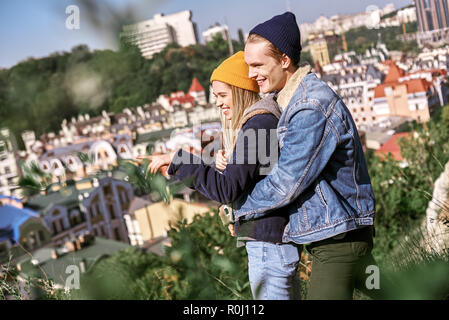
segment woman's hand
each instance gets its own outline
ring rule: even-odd
[[[221,150],[218,150],[215,158],[215,165],[216,169],[220,171],[224,171],[226,167],[227,163],[227,157],[225,152],[223,149],[219,149]]]
[[[228,229],[231,235],[232,236],[234,237],[235,235],[234,224],[230,223],[228,226]]]
[[[229,211],[233,209],[230,208],[226,205],[221,205],[219,208],[219,216],[224,226],[227,226],[231,236],[235,236],[234,224],[231,221],[229,215]]]
[[[176,152],[171,152],[173,153],[159,155],[145,156],[139,156],[136,158],[140,160],[144,159],[148,159],[150,162],[148,166],[148,170],[153,174],[156,174],[159,169],[163,175],[167,177],[167,171],[170,164]]]

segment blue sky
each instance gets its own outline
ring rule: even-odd
[[[0,0],[0,41],[1,45],[0,56],[0,68],[8,68],[29,57],[43,57],[57,51],[69,51],[78,44],[86,44],[92,49],[115,48],[115,43],[111,39],[111,28],[107,23],[96,28],[89,17],[89,13],[94,11],[79,4],[79,0]],[[362,12],[370,5],[376,5],[381,8],[389,3],[393,3],[397,9],[410,4],[412,0],[254,0],[105,0],[95,0],[96,4],[100,3],[99,14],[100,21],[110,18],[104,5],[108,5],[115,10],[118,14],[122,14],[128,10],[133,13],[133,19],[137,21],[151,18],[156,13],[161,12],[167,14],[189,9],[192,11],[192,20],[197,23],[198,31],[201,41],[201,32],[217,22],[222,24],[226,21],[230,28],[232,37],[237,38],[237,29],[241,28],[247,33],[253,26],[270,18],[274,15],[285,12],[288,5],[297,18],[298,23],[307,22],[312,22],[321,15],[331,16],[335,14],[348,14]],[[65,26],[67,15],[64,8],[73,4],[80,6],[80,30],[68,30]],[[107,21],[118,21],[115,16]]]

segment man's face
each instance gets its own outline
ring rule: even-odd
[[[285,85],[287,76],[282,67],[281,62],[269,55],[269,43],[265,40],[260,42],[250,42],[246,44],[244,52],[245,56],[245,60],[249,67],[249,77],[256,80],[262,93],[268,93],[274,91],[280,91]]]

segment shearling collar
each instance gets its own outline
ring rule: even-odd
[[[278,93],[277,97],[277,101],[282,110],[287,107],[293,95],[298,87],[300,83],[303,79],[311,70],[311,66],[308,64],[302,64],[291,77],[287,82],[283,89]]]
[[[245,111],[237,127],[239,131],[245,123],[251,118],[256,115],[261,114],[266,114],[270,113],[274,115],[278,120],[280,117],[282,112],[279,107],[277,103],[274,99],[274,94],[268,94],[262,99],[257,102],[247,109]]]

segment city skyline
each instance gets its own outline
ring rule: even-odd
[[[373,5],[383,8],[387,3],[393,3],[396,9],[412,4],[410,0],[372,0],[368,1],[344,0],[338,2],[345,2],[345,6],[338,5],[335,1],[320,0],[303,7],[304,1],[295,1],[291,0],[279,1],[265,0],[257,1],[253,0],[240,3],[234,0],[227,1],[225,7],[222,2],[197,0],[187,2],[179,0],[156,0],[148,2],[137,0],[124,1],[120,0],[109,0],[101,4],[89,5],[87,1],[73,0],[62,0],[57,3],[46,0],[37,1],[23,0],[2,2],[0,9],[0,22],[2,29],[9,31],[0,34],[0,40],[5,44],[6,50],[2,50],[0,54],[0,68],[9,68],[30,57],[39,58],[47,56],[55,52],[70,51],[75,45],[86,44],[91,50],[100,49],[117,49],[115,38],[117,34],[115,30],[120,22],[135,22],[151,18],[156,13],[170,14],[184,10],[192,10],[192,21],[196,23],[199,41],[205,43],[200,34],[215,23],[228,24],[232,38],[238,39],[237,31],[240,27],[244,32],[248,32],[254,25],[290,9],[296,16],[299,24],[313,21],[321,15],[329,17],[336,14],[351,14],[365,11],[368,6]],[[64,11],[68,5],[76,5],[80,7],[80,30],[70,30],[66,28],[66,21],[69,15]],[[241,10],[234,10],[237,4],[241,6]],[[249,16],[251,9],[253,14]]]

